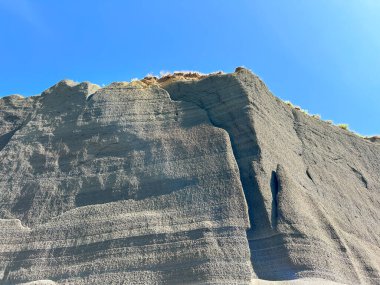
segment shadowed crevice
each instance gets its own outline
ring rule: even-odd
[[[368,189],[368,182],[367,180],[360,171],[350,165],[349,166],[351,169],[355,174],[363,185],[364,187]]]
[[[277,175],[275,171],[272,171],[271,180],[271,184],[272,200],[271,223],[274,229],[275,228],[277,227],[278,213],[278,196],[279,188]]]
[[[309,169],[307,169],[306,172],[307,177],[315,184],[315,183]]]
[[[19,127],[11,131],[0,136],[0,151],[7,145],[12,138],[15,133],[21,128]]]

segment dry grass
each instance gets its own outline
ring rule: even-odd
[[[349,130],[349,128],[348,124],[338,124],[337,126],[342,129],[347,130]]]

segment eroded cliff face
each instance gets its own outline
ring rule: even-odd
[[[216,125],[228,131],[239,168],[242,183],[250,213],[251,228],[248,233],[253,269],[258,278],[274,280],[291,279],[299,277],[319,277],[351,284],[371,284],[379,282],[380,256],[379,245],[380,229],[379,225],[380,157],[380,146],[365,140],[351,133],[309,116],[288,106],[270,94],[268,90],[260,80],[244,69],[237,74],[205,79],[195,83],[179,82],[166,87],[173,98],[193,102],[208,112],[212,122]]]
[[[348,284],[376,284],[380,282],[380,176],[380,144],[375,140],[365,140],[351,133],[304,114],[288,106],[271,94],[261,80],[246,69],[239,68],[235,73],[201,76],[194,74],[179,74],[158,79],[153,77],[130,83],[114,83],[104,88],[88,83],[60,82],[36,97],[24,98],[14,95],[0,100],[0,284],[16,284],[37,281],[45,283],[74,284],[252,284],[258,279],[275,280],[291,280],[303,278],[318,278]]]

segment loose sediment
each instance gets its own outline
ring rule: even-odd
[[[379,225],[380,145],[374,140],[366,140],[294,109],[272,95],[262,81],[246,69],[239,68],[235,73],[204,75],[180,73],[159,79],[152,77],[130,83],[118,82],[103,88],[87,82],[62,81],[35,97],[10,96],[0,99],[0,274],[1,284],[181,284],[258,284],[259,280],[296,280],[318,284],[322,280],[346,284],[378,284],[380,268],[380,229]]]

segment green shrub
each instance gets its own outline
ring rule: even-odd
[[[338,127],[342,128],[340,129],[348,130],[349,129],[348,124],[338,124]]]

